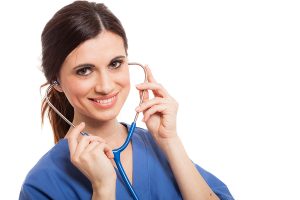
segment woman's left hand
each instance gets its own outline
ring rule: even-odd
[[[178,104],[174,98],[170,96],[164,87],[160,84],[156,82],[148,66],[145,66],[147,72],[147,76],[148,82],[140,84],[136,86],[139,91],[141,95],[144,89],[144,100],[142,104],[138,107],[136,109],[137,112],[143,112],[144,116],[143,121],[145,122],[148,129],[158,144],[161,145],[177,137],[176,123]],[[149,99],[149,95],[148,90],[151,90],[155,98]]]

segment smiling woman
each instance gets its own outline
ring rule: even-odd
[[[74,124],[78,124],[82,121],[88,124],[97,124],[115,119],[122,107],[128,95],[130,88],[129,72],[126,54],[123,39],[118,35],[109,31],[103,31],[93,38],[86,41],[73,50],[66,58],[61,68],[57,79],[59,80],[60,84],[54,87],[59,91],[63,92],[74,109],[74,115],[73,120]]]
[[[72,127],[58,116],[56,112],[48,106],[46,98],[42,105],[42,115],[48,114],[53,131],[56,145],[32,168],[25,180],[20,193],[20,199],[132,199],[222,199],[226,200],[233,199],[226,185],[220,180],[191,161],[177,133],[176,120],[178,104],[163,86],[156,81],[150,69],[146,65],[147,81],[136,86],[137,90],[141,92],[145,91],[143,101],[135,111],[143,113],[147,130],[140,128],[135,129],[132,139],[120,158],[122,162],[129,181],[137,194],[129,193],[116,167],[112,150],[121,146],[127,138],[128,130],[132,130],[132,126],[117,121],[117,117],[127,98],[130,88],[130,83],[127,56],[127,50],[128,46],[125,32],[119,20],[109,11],[105,5],[84,1],[76,1],[60,9],[46,25],[42,34],[42,66],[47,81],[46,85],[54,85],[54,89],[49,94],[49,99],[56,108],[69,120],[77,126]],[[153,99],[149,95],[149,91],[154,95]],[[83,131],[88,134],[79,134]]]

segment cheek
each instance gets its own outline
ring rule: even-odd
[[[119,81],[121,86],[129,92],[130,88],[130,77],[129,72],[127,69],[126,72],[123,73],[119,80],[121,81]]]
[[[71,104],[77,103],[79,98],[87,96],[90,90],[93,85],[88,81],[84,81],[68,80],[68,82],[67,80],[64,88],[63,88],[65,93]]]

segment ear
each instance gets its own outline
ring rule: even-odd
[[[54,89],[57,90],[59,92],[63,92],[62,88],[60,87],[62,86],[56,85],[55,84]]]
[[[63,90],[60,85],[58,81],[54,81],[53,85],[54,83],[54,86],[53,86],[55,90],[59,92],[63,92]]]

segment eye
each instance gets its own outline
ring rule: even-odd
[[[116,61],[112,61],[110,65],[110,68],[115,69],[119,68],[122,64],[124,62],[121,60],[114,60]]]
[[[89,75],[92,71],[91,67],[87,66],[85,67],[83,67],[77,70],[76,69],[76,74],[81,76],[85,76]]]

